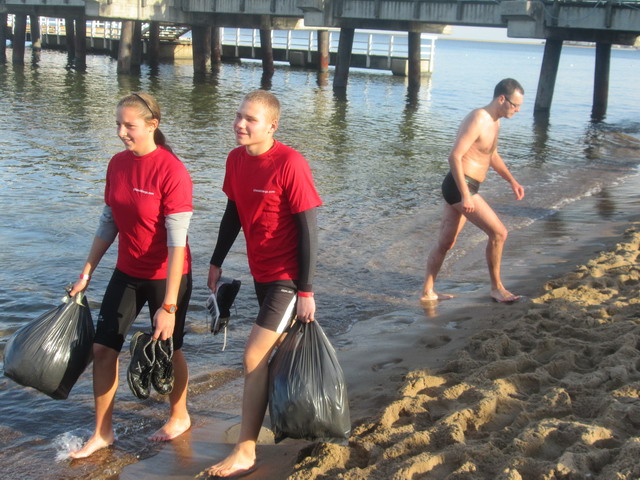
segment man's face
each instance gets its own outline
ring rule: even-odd
[[[270,148],[273,135],[277,127],[277,121],[271,118],[267,109],[262,103],[250,101],[244,101],[238,110],[233,125],[235,135],[237,144],[245,146],[250,150],[254,147],[259,148],[263,146]]]
[[[508,95],[502,95],[503,100],[502,105],[504,114],[502,115],[507,118],[511,118],[516,113],[520,111],[520,108],[523,102],[523,95],[520,91],[516,90],[512,94]]]

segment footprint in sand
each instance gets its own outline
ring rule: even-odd
[[[422,339],[419,343],[426,348],[438,348],[451,342],[451,337],[445,335],[441,335],[434,338]]]
[[[394,366],[402,362],[403,360],[399,358],[398,358],[387,361],[376,364],[375,364],[371,367],[373,371],[377,371],[389,368]]]

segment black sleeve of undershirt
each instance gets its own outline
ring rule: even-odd
[[[299,265],[298,282],[298,290],[311,293],[313,280],[315,273],[317,258],[318,230],[317,225],[317,216],[316,207],[293,215],[295,219],[298,229],[299,236],[298,247],[298,261]]]
[[[222,218],[220,224],[217,242],[212,256],[210,262],[210,264],[221,267],[229,251],[241,229],[241,225],[239,216],[235,202],[228,200],[226,208]]]

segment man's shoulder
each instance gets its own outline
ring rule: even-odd
[[[294,148],[276,140],[275,148],[274,149],[276,155],[284,159],[289,158],[300,158],[304,159],[304,156]]]

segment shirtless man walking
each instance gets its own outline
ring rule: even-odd
[[[487,106],[473,110],[465,118],[459,128],[457,138],[449,156],[450,171],[443,180],[442,189],[445,204],[438,242],[429,253],[426,270],[426,277],[421,301],[428,302],[452,298],[452,295],[436,293],[434,289],[435,280],[447,253],[454,244],[467,219],[486,233],[489,238],[486,250],[486,256],[491,282],[491,298],[497,302],[506,303],[517,301],[520,297],[509,292],[501,282],[500,269],[502,253],[507,236],[507,230],[494,211],[478,193],[480,184],[485,180],[489,167],[493,169],[510,184],[517,200],[524,198],[524,188],[514,179],[497,150],[498,136],[501,118],[510,118],[520,109],[524,95],[524,89],[516,80],[508,78],[500,81],[495,87],[493,99]]]

